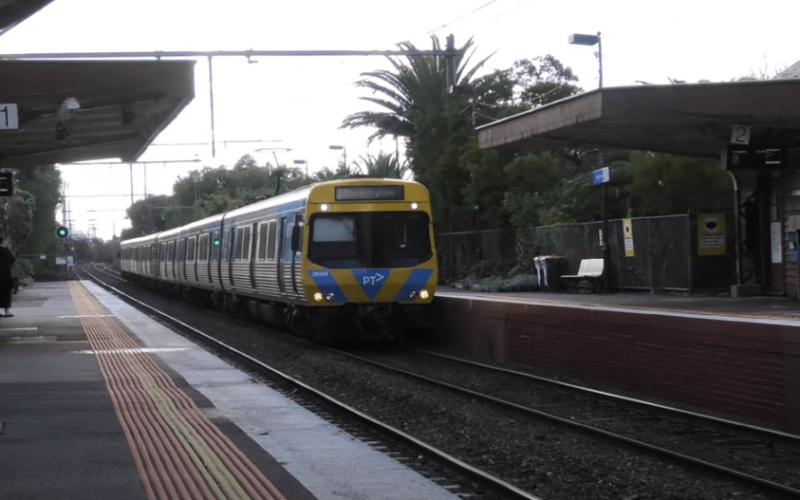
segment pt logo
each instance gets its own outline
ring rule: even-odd
[[[374,285],[380,282],[386,277],[378,273],[375,273],[375,275],[369,276],[367,275],[362,277],[362,285]]]
[[[351,271],[354,277],[361,287],[364,292],[370,300],[374,300],[383,285],[387,281],[386,278],[390,275],[391,269],[356,269]]]

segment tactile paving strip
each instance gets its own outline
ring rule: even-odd
[[[284,496],[222,432],[204,416],[194,403],[157,365],[150,355],[140,349],[121,327],[79,282],[70,282],[70,289],[90,345],[93,350],[146,492],[149,500],[257,500],[285,500]]]

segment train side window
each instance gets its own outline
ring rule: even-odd
[[[249,226],[244,228],[243,234],[242,249],[242,260],[249,263],[250,253],[250,243],[251,229]]]
[[[276,253],[276,243],[277,225],[277,221],[273,221],[269,223],[268,247],[268,252],[267,259],[274,262]]]
[[[260,224],[258,232],[258,261],[266,261],[268,238],[268,232],[270,223],[266,222]]]
[[[227,254],[224,259],[229,262],[234,261],[234,254],[236,235],[236,231],[233,227],[229,232],[230,240],[228,244],[226,250]]]
[[[196,237],[190,237],[187,241],[187,262],[194,262],[196,254]]]
[[[199,262],[206,262],[208,259],[208,235],[202,235],[199,240]]]
[[[166,260],[167,256],[167,245],[164,241],[160,244],[159,255],[158,259],[162,261]]]
[[[237,261],[241,260],[242,256],[242,251],[243,247],[242,243],[243,237],[243,228],[239,227],[236,231],[236,237],[235,254],[234,260]]]
[[[171,240],[168,244],[168,260],[171,262],[175,260],[175,242]]]

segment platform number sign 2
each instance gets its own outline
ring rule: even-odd
[[[4,104],[0,103],[0,130],[19,129],[18,120],[18,110],[16,104]]]
[[[739,145],[749,145],[750,142],[751,128],[750,126],[742,125],[734,125],[732,130],[731,143]]]

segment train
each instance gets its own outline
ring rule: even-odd
[[[121,242],[120,263],[123,279],[168,288],[184,297],[233,314],[240,314],[291,330],[313,340],[353,338],[370,341],[399,340],[405,331],[422,331],[430,327],[432,303],[439,278],[429,191],[422,184],[407,180],[360,178],[320,182],[168,230]]]

